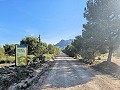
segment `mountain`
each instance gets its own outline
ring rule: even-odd
[[[62,40],[58,43],[54,46],[56,46],[60,48],[61,49],[63,49],[73,41],[75,39],[71,39],[67,40]]]

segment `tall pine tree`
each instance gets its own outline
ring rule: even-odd
[[[107,47],[109,51],[109,53],[107,61],[110,62],[111,62],[111,60],[112,54],[114,49],[119,46],[120,34],[120,25],[119,27],[120,21],[120,1],[118,0],[88,0],[87,3],[87,7],[85,9],[84,16],[88,22],[86,22],[88,23],[83,25],[83,26],[85,30],[84,29],[83,37],[87,38],[86,39],[86,42],[91,42],[91,43],[94,47],[98,48],[102,45],[107,46]]]

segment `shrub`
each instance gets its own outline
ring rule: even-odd
[[[4,57],[5,53],[4,49],[0,47],[0,60]]]
[[[44,54],[44,55],[46,58],[46,60],[54,59],[54,54]]]
[[[28,59],[34,59],[35,57],[35,55],[28,55]]]

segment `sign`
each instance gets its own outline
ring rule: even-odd
[[[27,57],[28,51],[28,47],[26,46],[20,45],[16,45],[16,59],[15,57],[16,61],[16,66],[26,66],[28,63]]]

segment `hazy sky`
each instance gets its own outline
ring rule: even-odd
[[[83,17],[84,8],[86,5],[86,0],[0,0],[0,45],[2,45],[6,43],[19,43],[20,40],[26,36],[38,36],[40,33],[42,41],[54,44],[58,42],[62,39],[71,39],[75,37],[76,35],[80,35],[82,30],[82,24],[86,23],[85,22],[85,20]]]

